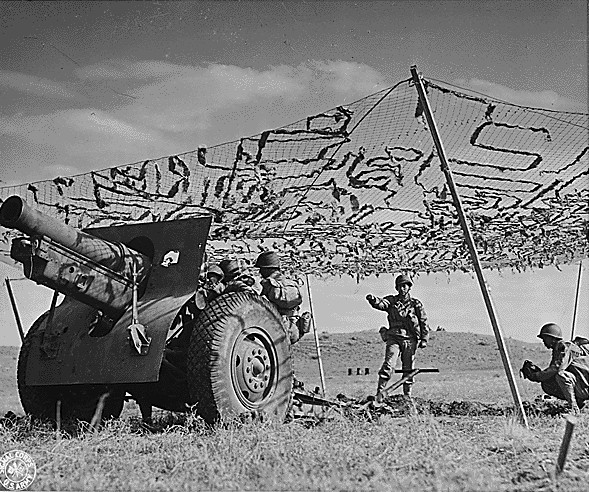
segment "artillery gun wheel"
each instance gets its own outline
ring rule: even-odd
[[[188,384],[191,400],[196,403],[196,411],[208,424],[246,414],[284,420],[292,402],[293,373],[290,342],[281,317],[271,303],[264,298],[250,293],[236,292],[220,296],[209,304],[195,320],[189,347],[187,361]]]
[[[26,385],[26,369],[32,343],[34,339],[42,335],[44,328],[44,321],[49,313],[45,313],[34,322],[26,336],[20,351],[17,368],[17,381],[19,394],[24,411],[35,418],[56,420],[57,401],[61,399],[61,416],[62,420],[75,419],[90,422],[94,416],[100,397],[105,393],[111,393],[105,400],[102,415],[102,420],[119,417],[123,409],[125,390],[118,388],[112,388],[102,385],[68,385],[34,386]]]

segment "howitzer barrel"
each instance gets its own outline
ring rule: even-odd
[[[10,196],[0,207],[0,225],[18,230],[36,239],[33,240],[16,239],[12,243],[11,256],[24,264],[26,276],[39,283],[76,298],[99,309],[112,317],[120,316],[130,304],[132,291],[131,287],[134,276],[137,284],[141,284],[151,269],[151,259],[119,242],[111,242],[73,228],[28,206],[20,196]]]
[[[113,243],[93,236],[71,227],[28,206],[20,197],[15,195],[6,199],[0,208],[0,224],[5,227],[12,228],[31,236],[45,236],[59,244],[76,252],[83,256],[92,260],[115,271],[120,272],[124,269],[125,257],[133,257],[139,260],[143,255],[134,251],[119,243]],[[149,260],[143,256],[142,264],[146,259],[149,267]],[[139,272],[142,265],[138,265]]]

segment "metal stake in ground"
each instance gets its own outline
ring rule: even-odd
[[[21,339],[21,343],[23,343],[25,337],[17,306],[16,303],[11,286],[9,278],[6,278],[5,281],[9,296],[14,315],[19,333]]]
[[[556,468],[556,474],[559,475],[563,471],[567,456],[575,424],[578,420],[570,415],[566,417],[566,426],[557,461]]]
[[[524,409],[504,341],[502,332],[497,319],[491,297],[485,280],[477,251],[454,179],[446,157],[445,151],[424,89],[416,65],[411,66],[411,72],[428,125],[437,150],[438,157],[448,185],[453,198],[453,202],[463,231],[465,241],[468,247],[479,284],[493,329],[511,390],[520,422],[527,428],[528,424]]]

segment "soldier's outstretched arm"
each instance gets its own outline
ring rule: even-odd
[[[389,301],[385,298],[380,298],[375,296],[369,293],[366,297],[367,300],[372,307],[378,310],[385,311],[387,311],[390,306],[390,305]]]

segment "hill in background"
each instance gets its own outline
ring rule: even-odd
[[[430,340],[427,348],[417,350],[415,367],[435,367],[443,371],[503,370],[500,353],[494,336],[465,333],[435,331],[430,334]],[[383,360],[385,345],[375,329],[351,333],[334,334],[322,332],[319,336],[319,340],[325,373],[347,374],[348,368],[369,369],[371,374],[376,374]],[[540,343],[531,343],[509,338],[505,340],[508,352],[514,371],[518,371],[525,359],[530,359],[542,367],[549,363],[551,353]],[[313,334],[310,333],[294,346],[295,369],[304,373],[311,366],[316,367],[316,350]]]

